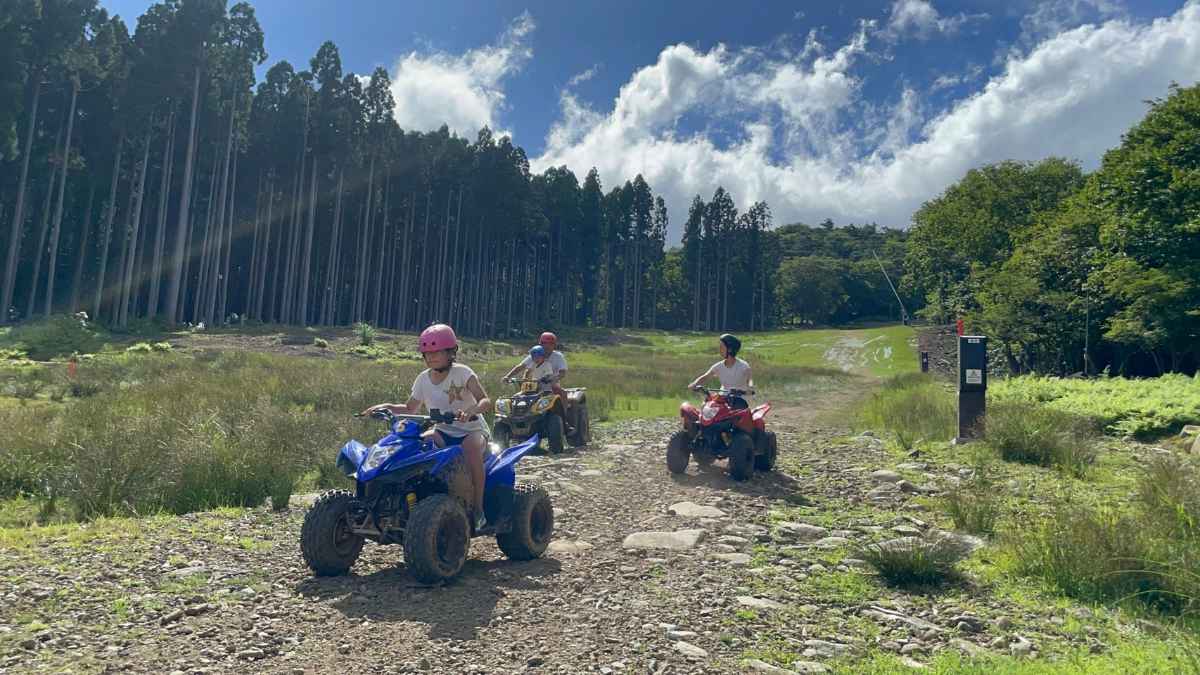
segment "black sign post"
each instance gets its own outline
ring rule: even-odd
[[[987,338],[983,336],[959,336],[958,355],[959,366],[958,395],[958,427],[956,441],[963,442],[983,437],[985,429],[987,375]]]

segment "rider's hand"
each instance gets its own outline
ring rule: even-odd
[[[457,421],[462,422],[470,421],[470,419],[475,416],[466,410],[461,410],[456,412],[455,418]]]

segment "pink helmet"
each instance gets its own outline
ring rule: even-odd
[[[551,332],[543,332],[539,338],[539,344],[543,346],[549,345],[551,349],[555,348],[557,345],[557,336]]]
[[[458,344],[455,333],[451,327],[445,324],[433,324],[422,331],[419,340],[419,349],[421,353],[433,352],[457,348]]]

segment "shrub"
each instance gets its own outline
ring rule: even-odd
[[[47,319],[21,325],[14,328],[4,337],[5,346],[9,349],[25,352],[31,360],[43,361],[77,352],[81,353],[96,351],[102,346],[103,340],[99,331],[84,320],[67,315],[56,315]]]
[[[315,337],[313,341],[313,345],[321,349],[328,349],[329,345],[328,341],[324,339],[319,337]]]
[[[126,348],[124,352],[131,354],[147,354],[153,352],[153,348],[148,342],[140,342]]]
[[[353,325],[352,329],[359,340],[361,346],[371,346],[374,342],[377,336],[377,330],[368,323],[364,322],[360,322]]]
[[[871,565],[886,582],[899,586],[926,585],[940,584],[957,576],[955,565],[971,553],[970,546],[961,539],[940,533],[921,536],[902,537],[897,539],[865,545],[858,549],[855,556]]]
[[[991,406],[987,413],[986,441],[1005,460],[1057,468],[1069,474],[1082,477],[1096,458],[1095,441],[1089,422],[1076,416],[1037,404],[1023,403],[998,403]]]
[[[46,387],[47,383],[35,375],[30,377],[29,375],[20,377],[11,383],[8,388],[14,397],[24,401],[35,399]]]
[[[171,352],[173,349],[172,345],[169,342],[161,341],[160,342],[156,342],[151,345],[153,350],[157,352]]]
[[[1180,374],[1171,374],[1155,378],[1145,379],[1108,378],[1080,379],[1028,376],[994,381],[989,387],[989,397],[997,401],[1040,402],[1051,408],[1086,419],[1110,433],[1141,438],[1150,438],[1176,432],[1185,424],[1200,422],[1200,391],[1196,379]]]

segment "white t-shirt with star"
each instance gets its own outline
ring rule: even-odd
[[[472,369],[467,366],[457,363],[452,365],[442,383],[434,384],[431,377],[432,371],[428,369],[422,372],[414,381],[411,392],[411,398],[420,401],[428,411],[439,410],[443,412],[455,412],[471,409],[479,402],[467,386],[467,382],[476,375]],[[476,432],[491,435],[481,415],[477,419],[465,422],[437,423],[434,428],[445,435],[464,436]]]

